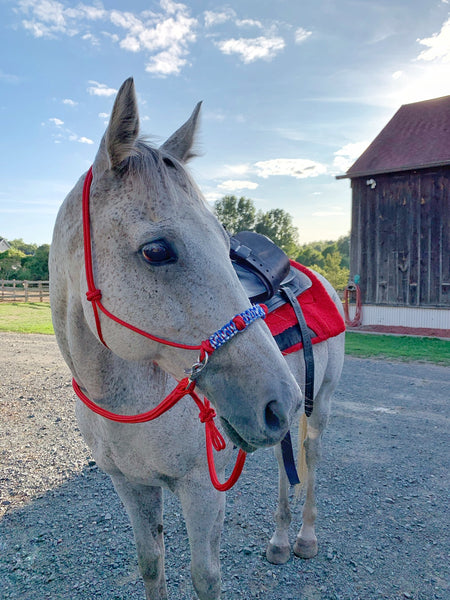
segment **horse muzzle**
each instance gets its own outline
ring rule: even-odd
[[[282,441],[289,429],[292,419],[301,403],[301,394],[297,401],[292,390],[291,399],[283,397],[283,401],[271,400],[254,410],[249,414],[242,410],[232,413],[231,416],[220,413],[220,421],[226,433],[232,442],[246,452],[254,452],[257,448],[270,447]]]

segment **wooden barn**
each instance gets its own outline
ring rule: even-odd
[[[362,324],[450,330],[450,96],[403,105],[346,174],[337,178],[350,178],[352,191],[352,214],[350,260],[350,277],[360,285],[362,308]]]

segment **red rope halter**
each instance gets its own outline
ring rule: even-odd
[[[247,454],[240,448],[235,466],[228,480],[223,484],[218,481],[214,463],[213,446],[216,451],[223,450],[226,446],[225,440],[214,423],[215,412],[206,398],[202,401],[194,390],[196,385],[195,378],[206,365],[208,357],[219,347],[258,318],[265,318],[268,309],[263,305],[256,305],[233,318],[228,324],[198,345],[192,345],[175,342],[161,338],[138,328],[114,315],[104,307],[101,301],[102,295],[100,289],[96,288],[93,273],[91,234],[89,202],[90,198],[90,189],[93,177],[91,166],[84,181],[82,204],[84,252],[86,279],[88,290],[85,296],[92,304],[98,336],[103,345],[107,346],[102,333],[100,317],[100,311],[108,318],[140,335],[162,344],[177,348],[200,351],[199,361],[193,365],[190,375],[180,381],[173,391],[154,408],[146,412],[134,415],[125,415],[117,414],[102,408],[87,397],[73,378],[72,383],[73,389],[82,402],[95,413],[110,420],[123,423],[141,423],[156,419],[171,408],[182,398],[187,395],[191,396],[200,410],[199,417],[201,422],[205,424],[206,450],[211,481],[216,489],[223,491],[230,489],[237,481],[242,471]]]

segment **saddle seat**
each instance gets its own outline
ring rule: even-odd
[[[296,298],[313,285],[311,279],[304,273],[291,266],[288,256],[266,236],[254,232],[244,231],[230,237],[230,257],[237,275],[249,298],[252,303],[265,303],[270,313],[286,303],[286,297],[282,291],[282,287],[289,287]]]

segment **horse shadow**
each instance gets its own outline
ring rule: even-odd
[[[0,523],[0,585],[3,600],[30,600],[48,598],[55,600],[103,598],[118,600],[142,600],[145,596],[144,587],[138,569],[132,529],[125,511],[108,477],[94,465],[86,467],[57,488],[50,490],[23,507],[7,512]],[[173,597],[187,600],[194,597],[189,568],[189,545],[180,504],[170,493],[165,496],[165,535],[168,588]]]
[[[221,548],[223,598],[227,600],[324,600],[329,598],[351,600],[411,597],[417,600],[446,598],[444,549],[448,546],[442,524],[445,520],[445,453],[436,452],[445,445],[446,431],[447,397],[440,382],[447,372],[436,371],[425,414],[416,392],[425,379],[424,367],[416,366],[417,376],[410,385],[388,399],[386,386],[377,385],[381,374],[395,367],[387,363],[354,360],[347,362],[342,383],[336,394],[334,412],[326,435],[325,454],[318,476],[319,538],[321,542],[318,556],[308,562],[294,557],[284,566],[276,567],[265,561],[265,547],[272,533],[272,515],[276,505],[276,464],[271,450],[261,451],[249,456],[241,480],[227,495],[227,508]],[[92,600],[98,598],[112,600],[142,600],[145,596],[138,569],[132,531],[126,513],[107,476],[93,463],[85,465],[81,472],[22,507],[9,510],[0,522],[0,595],[3,600]],[[173,495],[165,494],[165,515],[166,571],[170,599],[191,600],[195,598],[190,577],[188,540],[179,502]],[[398,367],[401,382],[412,380],[410,366]],[[301,519],[299,503],[294,506],[293,534]],[[371,395],[361,393],[360,382],[364,379]]]
[[[3,600],[30,600],[48,598],[54,600],[107,598],[117,600],[142,600],[145,596],[144,587],[139,574],[131,524],[109,478],[91,460],[79,474],[74,475],[59,486],[35,498],[27,505],[7,511],[0,523],[0,585]],[[275,504],[276,489],[270,490],[271,504],[258,509],[254,516],[266,521],[261,530],[250,526],[246,517],[247,503],[255,500],[257,492],[251,484],[244,484],[234,493],[229,493],[224,535],[222,541],[223,576],[225,589],[230,585],[237,587],[235,567],[256,555],[263,568],[268,569],[263,553]],[[190,555],[188,539],[180,503],[172,494],[166,493],[164,505],[165,519],[166,572],[169,596],[181,600],[195,598],[190,576]],[[268,469],[275,473],[275,460],[267,451],[251,474],[258,479],[267,476]]]

